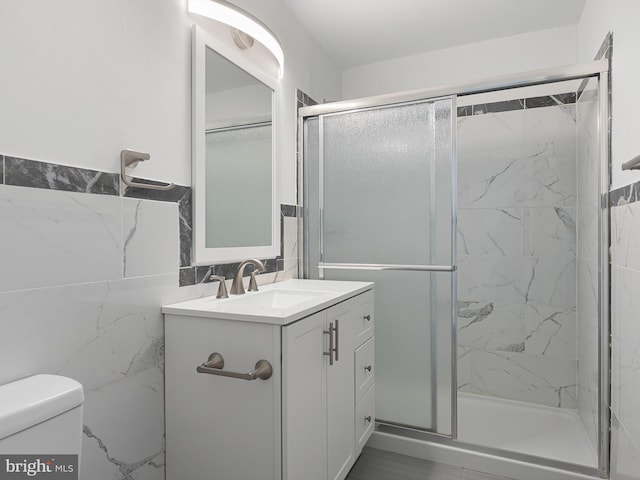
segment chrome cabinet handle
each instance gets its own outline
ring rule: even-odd
[[[332,366],[334,361],[333,354],[335,352],[333,332],[334,331],[333,322],[329,322],[329,329],[322,332],[329,335],[329,351],[327,352],[323,352],[324,354],[329,356],[329,365]]]
[[[324,354],[329,356],[329,365],[332,366],[334,362],[339,360],[338,347],[339,343],[339,320],[335,319],[335,323],[330,321],[328,330],[323,331],[323,333],[329,335],[329,352],[323,352]]]
[[[335,362],[339,361],[339,321],[337,318],[335,321],[334,333],[335,335],[335,351],[334,349],[335,355]]]
[[[365,366],[364,369],[369,372],[373,371],[372,370],[372,365],[367,365],[369,366]]]
[[[370,315],[366,315],[362,317],[366,320],[369,321],[371,320],[371,316]]]
[[[226,371],[222,370],[224,366],[224,360],[221,354],[215,352],[210,354],[207,362],[197,366],[196,370],[198,373],[202,373],[223,376],[251,381],[259,378],[263,380],[269,379],[272,376],[273,370],[272,366],[269,361],[263,359],[258,361],[255,365],[255,369],[247,373],[241,373]]]

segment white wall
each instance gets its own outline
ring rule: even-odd
[[[579,61],[587,61],[593,57],[608,31],[613,31],[613,54],[612,79],[613,99],[612,112],[613,116],[612,135],[612,188],[623,186],[640,180],[640,173],[627,171],[623,172],[620,168],[621,164],[640,153],[640,137],[632,130],[637,124],[637,111],[640,100],[640,92],[638,88],[638,78],[640,78],[640,64],[637,53],[640,46],[640,29],[638,29],[637,20],[640,16],[640,2],[632,0],[588,0],[578,28]]]
[[[191,26],[197,19],[186,13],[186,0],[67,0],[52,2],[33,0],[6,0],[0,4],[0,29],[3,46],[0,50],[0,153],[14,156],[112,172],[119,171],[119,153],[125,147],[151,153],[152,161],[137,166],[136,176],[190,185],[191,121]],[[238,0],[237,4],[259,18],[271,28],[281,41],[285,54],[285,73],[282,82],[283,125],[278,141],[281,202],[295,204],[295,141],[296,87],[316,98],[337,98],[340,94],[340,71],[278,0]]]
[[[54,373],[75,378],[85,386],[84,422],[81,479],[164,478],[164,337],[161,305],[215,293],[214,284],[179,287],[181,216],[177,200],[161,201],[117,196],[117,181],[109,195],[91,191],[95,175],[74,175],[72,169],[38,170],[49,185],[14,186],[12,178],[32,180],[31,170],[7,175],[9,160],[2,155],[117,173],[120,151],[127,147],[151,153],[152,160],[136,167],[135,176],[191,185],[191,26],[195,20],[186,13],[186,0],[3,0],[0,4],[0,158],[0,227],[5,256],[0,277],[0,384],[35,373]],[[273,29],[283,43],[286,59],[282,94],[284,127],[279,138],[282,202],[295,203],[296,87],[317,98],[340,95],[340,73],[277,0],[244,1]],[[284,251],[296,266],[296,218],[285,218]]]
[[[349,99],[407,90],[441,86],[501,75],[575,63],[576,59],[576,27],[568,26],[481,42],[351,68],[343,71],[343,99]]]
[[[128,147],[151,153],[152,162],[137,169],[136,174],[189,185],[190,172],[187,160],[190,155],[190,21],[185,12],[186,0],[139,0],[133,1],[67,0],[56,2],[43,2],[36,0],[8,0],[0,4],[0,28],[3,46],[0,55],[3,74],[0,78],[0,148],[5,154],[26,158],[113,172],[117,172],[120,150]]]

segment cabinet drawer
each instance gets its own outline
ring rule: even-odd
[[[372,337],[362,345],[355,350],[355,373],[356,403],[360,400],[374,382],[374,373],[375,369],[374,365],[375,351],[374,345],[375,337]]]
[[[355,346],[357,347],[374,335],[374,296],[373,291],[368,291],[357,297],[358,301],[358,307],[356,311],[355,327],[354,331],[355,337]]]
[[[374,430],[375,424],[375,387],[372,385],[367,391],[361,400],[356,405],[356,457],[360,455],[364,446]]]

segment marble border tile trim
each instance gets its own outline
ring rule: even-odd
[[[536,97],[525,99],[525,108],[529,109],[534,108],[545,107],[550,106],[561,105],[574,104],[576,101],[576,93],[571,92],[562,94],[546,96]]]
[[[463,106],[457,107],[457,115],[458,117],[471,116],[473,113],[473,106],[469,105],[470,106]]]
[[[605,58],[609,61],[609,95],[611,95],[611,73],[613,46],[613,34],[610,30],[606,35],[596,55],[595,54],[594,60],[599,60]],[[584,92],[589,81],[589,77],[582,80],[582,81],[577,91],[577,98],[580,99],[583,92]],[[611,106],[611,97],[608,102]]]
[[[303,105],[298,105],[299,107],[302,106],[308,106],[317,105],[318,103],[310,97],[310,96],[299,89],[296,89],[296,96],[298,103]]]
[[[518,99],[514,100],[510,100],[483,104],[472,105],[473,115],[477,115],[487,113],[496,113],[500,112],[524,109],[525,107],[525,101],[522,99]]]
[[[196,285],[196,269],[193,267],[181,267],[179,270],[179,287],[185,286]]]
[[[207,266],[188,266],[182,265],[179,272],[179,286],[186,286],[203,283],[211,283],[210,279],[211,275],[223,276],[227,279],[232,279],[239,264],[237,261],[236,263],[222,264]],[[281,236],[280,255],[276,258],[264,260],[266,270],[265,274],[278,272],[284,270],[284,217],[299,217],[299,207],[294,205],[281,204],[281,219],[280,226]],[[244,276],[249,276],[253,268],[250,266],[245,269]],[[181,245],[181,257],[182,255],[182,243]],[[191,247],[191,243],[189,243],[189,250]]]
[[[584,90],[578,94],[578,101],[582,102],[595,101],[598,99],[598,91],[593,89],[591,90]]]
[[[561,94],[503,101],[458,107],[456,116],[461,117],[491,113],[496,113],[516,110],[537,108],[550,106],[565,105],[576,103],[576,94],[572,92]]]
[[[592,58],[595,60],[601,60],[605,57],[609,62],[609,90],[611,90],[611,58],[613,54],[613,32],[608,32],[605,36],[595,57]],[[586,77],[580,84],[578,88],[578,98],[580,98],[590,80]]]
[[[606,35],[594,59],[598,60],[603,58],[610,59],[612,55],[613,41],[613,34],[610,30]]]
[[[190,266],[192,262],[193,216],[192,199],[193,197],[191,188],[188,188],[185,194],[178,203],[179,223],[180,247],[180,266],[183,267]]]
[[[609,203],[611,207],[621,206],[637,202],[640,198],[640,181],[633,184],[627,185],[623,187],[618,188],[609,192]]]
[[[575,92],[570,92],[568,93],[561,93],[557,95],[550,95],[542,97],[537,97],[529,98],[525,99],[525,108],[552,107],[556,105],[570,105],[576,102],[576,96]]]
[[[207,271],[213,269],[214,274],[223,274],[228,278],[232,278],[232,272],[237,268],[237,264],[216,265],[211,267],[200,267],[192,266],[192,187],[177,185],[174,189],[163,191],[126,187],[121,190],[119,174],[98,171],[8,156],[0,154],[0,184],[16,186],[125,197],[138,199],[177,203],[179,216],[180,254],[179,285],[186,286],[208,282]],[[276,272],[284,269],[283,245],[281,240],[281,252],[279,257],[265,261],[268,273]],[[281,205],[281,217],[298,217],[298,207],[294,205]],[[162,184],[162,182],[134,177],[134,182],[150,184]],[[306,94],[304,100],[313,102]],[[246,274],[250,274],[250,269],[246,269]]]
[[[175,187],[169,190],[155,190],[132,187],[125,187],[123,195],[124,197],[168,202],[180,202],[187,192],[191,190],[191,187],[176,185]],[[136,183],[155,185],[167,185],[165,183],[136,177],[132,177],[132,181]]]
[[[4,156],[3,169],[4,184],[8,185],[75,192],[119,196],[119,175],[117,174],[62,165],[7,156]]]
[[[236,271],[241,262],[233,262],[235,263],[222,264],[207,266],[195,266],[195,283],[211,283],[210,276],[212,275],[223,276],[227,279],[232,279]],[[266,270],[263,274],[278,272],[277,265],[277,260],[275,259],[268,259],[263,261]],[[256,268],[249,264],[244,271],[243,278],[249,276],[251,272]]]
[[[299,217],[298,212],[298,207],[295,205],[281,204],[281,211],[280,234],[280,255],[276,259],[277,264],[275,269],[278,271],[284,271],[285,267],[285,218],[295,218]]]
[[[298,207],[295,205],[282,204],[281,207],[281,214],[285,217],[297,217],[298,215],[297,211]]]

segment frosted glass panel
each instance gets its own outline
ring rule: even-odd
[[[261,125],[206,132],[206,244],[206,248],[261,246],[271,245],[272,237],[271,217],[272,197],[272,140],[271,125]]]
[[[438,264],[451,264],[451,99],[434,102],[404,105],[323,118],[323,148],[322,153],[323,171],[324,245],[323,261],[345,263]]]
[[[325,279],[338,280],[375,281],[375,310],[376,420],[396,424],[434,431],[447,435],[451,433],[451,273],[383,271],[326,270]]]
[[[400,105],[307,119],[305,124],[304,178],[305,234],[305,275],[309,278],[318,278],[375,282],[376,388],[376,417],[379,421],[439,432],[446,435],[451,435],[452,375],[452,290],[455,274],[450,272],[345,270],[318,269],[318,263],[344,263],[414,265],[452,265],[454,261],[451,236],[453,224],[452,205],[453,140],[452,135],[452,99]]]

